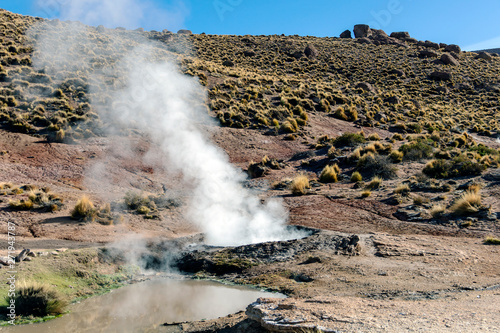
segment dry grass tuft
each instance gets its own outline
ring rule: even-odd
[[[96,210],[94,206],[94,205],[88,196],[84,195],[77,203],[73,209],[71,213],[71,217],[75,219],[90,221],[94,220],[96,214]]]
[[[495,238],[495,237],[490,236],[485,239],[484,243],[490,245],[500,245],[500,240],[499,238]]]
[[[429,212],[433,218],[439,218],[445,214],[446,208],[444,205],[439,204],[432,206],[432,207]]]
[[[327,183],[333,183],[337,182],[340,171],[339,167],[336,164],[331,166],[329,165],[325,166],[325,167],[322,171],[319,178],[320,182]]]
[[[351,176],[351,182],[358,182],[362,181],[362,175],[357,171],[355,171]]]
[[[408,195],[410,192],[410,188],[408,184],[399,184],[394,191],[394,193],[404,195]]]
[[[291,184],[290,187],[292,194],[297,195],[302,195],[306,194],[308,188],[309,189],[310,189],[310,185],[309,180],[307,176],[303,174],[300,174],[293,179]]]
[[[377,189],[379,188],[383,181],[382,177],[376,176],[374,177],[373,177],[371,181],[367,184],[367,188],[372,190]]]
[[[473,214],[478,212],[481,205],[481,194],[471,191],[466,191],[452,206],[450,209],[454,214],[462,216]]]
[[[33,282],[19,281],[17,287],[15,294],[16,313],[19,315],[42,317],[49,315],[58,315],[64,313],[64,309],[67,304],[67,302],[52,286],[34,281]]]

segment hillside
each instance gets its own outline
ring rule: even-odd
[[[289,224],[323,230],[327,238],[357,239],[354,249],[297,245],[297,255],[284,262],[278,253],[265,261],[248,254],[255,249],[231,248],[202,252],[200,261],[237,269],[223,272],[190,266],[197,277],[214,277],[239,284],[250,284],[285,292],[314,325],[349,331],[402,331],[416,324],[435,332],[444,329],[443,317],[451,331],[464,331],[468,329],[459,317],[477,305],[478,317],[466,319],[486,331],[495,331],[495,290],[500,282],[498,247],[492,246],[500,237],[500,56],[493,52],[462,52],[459,46],[418,40],[403,32],[391,34],[361,26],[354,27],[357,38],[342,37],[195,35],[186,30],[177,33],[86,26],[77,22],[50,21],[0,11],[0,217],[2,234],[7,234],[7,221],[15,221],[18,246],[43,251],[69,247],[70,255],[35,259],[48,264],[43,269],[28,262],[19,269],[29,278],[42,277],[73,299],[86,296],[130,276],[121,254],[111,261],[100,254],[85,263],[70,257],[108,245],[123,251],[138,250],[141,260],[154,253],[156,259],[171,250],[163,240],[195,235],[203,230],[186,215],[196,197],[197,172],[207,170],[209,177],[220,172],[191,137],[184,143],[168,131],[197,128],[224,152],[223,156],[250,178],[234,177],[263,202],[273,197],[284,204]],[[184,116],[197,118],[185,124],[182,117],[163,118],[164,107],[148,93],[163,86],[150,64],[175,64],[168,91],[161,90],[159,101],[167,101],[172,91],[189,101],[181,106],[198,112]],[[191,331],[241,325],[248,318],[241,314],[212,322],[192,324]],[[391,324],[393,305],[406,314]],[[136,237],[144,238],[139,250],[125,242]],[[434,309],[427,323],[419,321],[428,307]],[[79,266],[77,273],[52,260]],[[453,302],[447,314],[438,302]],[[149,113],[132,114],[147,104]],[[210,187],[204,191],[208,196],[217,189]],[[197,153],[202,159],[190,159]]]

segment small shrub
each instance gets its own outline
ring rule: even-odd
[[[370,141],[379,141],[380,139],[380,135],[379,137],[378,133],[374,133],[370,135],[369,135],[367,139]]]
[[[89,198],[88,196],[84,195],[77,203],[73,209],[71,213],[71,217],[74,219],[89,221],[91,221],[95,218],[96,210],[93,203],[92,202]]]
[[[49,315],[58,315],[64,313],[64,309],[67,304],[66,300],[55,290],[51,286],[35,282],[24,282],[20,281],[14,297],[16,306],[16,313],[19,315],[41,317]]]
[[[29,200],[24,200],[10,201],[9,204],[10,207],[15,210],[22,210],[24,211],[33,209],[34,205],[32,201],[28,199]]]
[[[464,216],[476,213],[481,206],[481,194],[470,191],[466,191],[452,206],[450,210],[456,215]]]
[[[446,160],[440,159],[436,159],[438,160],[432,160],[427,163],[423,169],[422,172],[428,176],[434,178],[448,178],[451,167],[450,162],[449,164]]]
[[[485,239],[484,243],[490,245],[500,245],[500,239],[498,238],[492,237],[490,236]]]
[[[335,147],[354,147],[359,145],[365,142],[366,141],[364,136],[360,134],[354,133],[344,133],[344,134],[336,138],[333,143],[334,143]]]
[[[430,209],[430,213],[433,218],[439,218],[443,216],[446,210],[446,208],[444,205],[439,204],[432,206],[432,208]]]
[[[404,195],[408,195],[410,192],[410,188],[408,184],[399,184],[394,191],[394,193]]]
[[[310,187],[309,180],[307,176],[303,174],[300,174],[293,179],[291,185],[291,190],[292,194],[297,195],[304,195]]]
[[[396,150],[393,150],[389,155],[389,157],[393,163],[398,163],[402,162],[404,155],[405,154],[401,152]]]
[[[376,176],[374,177],[373,177],[371,181],[368,183],[366,187],[369,189],[373,190],[379,188],[383,181],[384,180],[380,177]]]
[[[337,182],[337,181],[339,170],[338,166],[336,164],[331,166],[329,165],[325,166],[325,167],[322,171],[319,178],[320,182],[327,183],[333,183]]]
[[[379,176],[385,179],[390,179],[396,176],[396,169],[391,163],[389,157],[379,155],[375,155],[371,153],[367,153],[360,158],[357,164],[357,169],[367,174]]]
[[[407,160],[415,161],[430,157],[432,156],[433,148],[429,145],[422,142],[413,142],[409,144],[402,145],[399,149],[404,155],[404,159]]]
[[[370,196],[372,192],[369,190],[364,190],[361,194],[362,197],[365,198]]]
[[[355,171],[351,176],[351,182],[358,182],[362,181],[362,175],[357,171]]]
[[[413,204],[416,205],[423,205],[424,203],[428,203],[430,200],[426,197],[418,195],[414,195],[416,196],[413,196]]]

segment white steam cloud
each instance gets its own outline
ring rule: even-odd
[[[109,128],[137,128],[154,143],[154,151],[162,154],[154,157],[161,160],[166,170],[181,174],[185,188],[191,189],[186,210],[186,218],[200,227],[206,236],[206,243],[214,245],[237,245],[296,238],[304,235],[289,232],[286,227],[287,213],[280,201],[273,199],[263,203],[257,195],[242,185],[247,175],[230,163],[226,153],[209,140],[206,129],[214,124],[208,114],[205,102],[208,95],[196,78],[183,75],[174,63],[153,61],[157,56],[158,48],[145,38],[135,33],[134,41],[138,43],[127,55],[119,54],[120,60],[113,66],[97,73],[108,77],[126,75],[126,84],[117,89],[108,103],[98,102],[93,107],[99,111],[105,110],[100,116]],[[71,18],[80,19],[82,15],[93,23],[102,23],[105,14],[108,23],[119,25],[122,19],[140,18],[142,11],[133,9],[141,6],[139,2],[130,0],[120,1],[72,1],[66,11]],[[68,31],[79,36],[75,39],[52,39],[39,32],[37,38],[42,47],[37,48],[38,58],[56,60],[57,66],[69,70],[73,64],[83,62],[74,59],[74,52],[66,54],[60,50],[80,47],[83,52],[91,50],[93,59],[99,58],[99,47],[92,47],[90,40],[85,40],[89,29],[79,24],[74,24]],[[124,38],[123,34],[110,33],[101,32],[109,45],[119,44],[115,39]],[[68,40],[74,40],[77,45],[68,45]],[[96,9],[88,10],[90,5],[95,3]],[[97,76],[89,81],[96,82],[100,80]],[[61,45],[48,45],[49,41]],[[151,158],[151,154],[146,154],[144,158]]]
[[[230,163],[227,154],[209,141],[200,126],[212,123],[205,109],[200,102],[206,94],[196,79],[181,74],[175,66],[169,63],[157,64],[147,63],[139,54],[131,63],[134,67],[129,69],[129,82],[126,88],[114,96],[113,101],[121,101],[113,109],[113,116],[119,119],[121,124],[135,127],[148,134],[164,153],[165,163],[172,169],[182,174],[185,183],[194,187],[188,208],[187,217],[193,222],[200,226],[207,236],[207,242],[214,245],[236,245],[283,239],[285,235],[286,212],[278,201],[272,200],[262,205],[258,197],[242,186],[245,174]]]

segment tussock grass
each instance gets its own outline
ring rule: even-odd
[[[481,205],[481,194],[471,191],[466,191],[451,207],[450,209],[455,215],[464,216],[470,215],[478,212]]]
[[[309,180],[307,176],[303,174],[300,174],[293,179],[291,184],[290,187],[292,194],[297,195],[302,195],[306,194],[308,189],[310,189],[310,185]]]
[[[441,204],[437,204],[437,205],[432,206],[429,212],[433,218],[439,218],[445,214],[446,208],[445,206]]]
[[[96,215],[96,211],[95,207],[93,203],[88,196],[84,195],[77,203],[71,212],[71,217],[74,219],[84,220],[89,221],[93,221]]]
[[[17,285],[17,289],[15,293],[16,314],[20,315],[42,317],[49,315],[56,315],[64,313],[66,305],[68,304],[64,297],[57,292],[52,286],[34,281],[19,281]]]
[[[408,195],[410,192],[410,188],[408,184],[399,184],[394,191],[394,193],[404,195]]]
[[[367,189],[372,189],[370,190],[378,189],[382,183],[383,181],[382,177],[376,176],[372,178],[372,179],[366,186]]]
[[[22,199],[23,200],[10,201],[8,206],[15,210],[24,210],[24,211],[33,209],[34,205],[34,204],[31,200],[27,199],[28,200]]]
[[[361,192],[361,196],[364,198],[368,197],[370,196],[372,192],[369,190],[365,190]]]
[[[485,244],[492,245],[500,245],[500,239],[498,238],[494,238],[496,237],[488,236],[490,237],[486,237],[486,239],[484,241]]]
[[[351,182],[361,182],[362,180],[363,179],[361,174],[357,171],[356,171],[352,173],[351,178],[350,177]]]
[[[320,182],[325,183],[334,183],[338,181],[338,175],[340,172],[340,170],[337,164],[333,165],[327,165],[322,171],[319,178]]]

